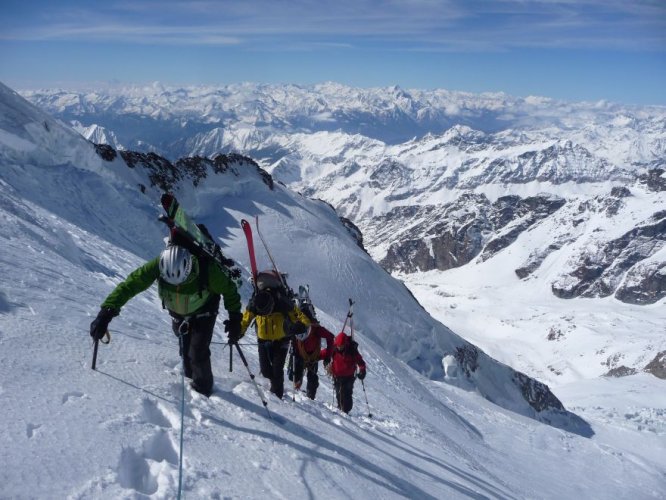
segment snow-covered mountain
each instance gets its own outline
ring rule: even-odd
[[[324,324],[334,331],[342,325],[348,296],[356,298],[355,329],[370,368],[366,386],[374,418],[368,418],[359,387],[351,418],[329,409],[330,384],[324,379],[318,401],[269,401],[277,422],[267,421],[246,374],[238,368],[229,375],[225,356],[214,354],[217,391],[209,401],[187,392],[185,418],[185,493],[197,497],[233,496],[252,498],[289,495],[334,498],[362,497],[658,498],[666,483],[662,460],[665,443],[663,381],[647,373],[621,379],[595,380],[563,388],[568,400],[586,419],[554,410],[557,399],[544,386],[494,360],[433,319],[402,284],[383,271],[361,248],[330,205],[301,196],[277,183],[252,160],[236,156],[185,159],[173,163],[157,155],[126,152],[93,145],[22,100],[10,90],[0,86],[0,202],[3,288],[0,297],[0,341],[2,349],[0,397],[9,414],[3,433],[12,466],[0,468],[3,490],[10,497],[174,497],[177,491],[180,384],[177,344],[154,291],[133,300],[112,324],[113,343],[100,351],[99,372],[90,372],[87,326],[100,301],[128,272],[158,251],[165,232],[156,220],[157,183],[168,183],[188,210],[218,235],[225,251],[248,269],[238,219],[258,215],[275,257],[294,285],[308,283]],[[472,288],[482,289],[481,279],[462,281],[467,293],[447,295],[448,273],[473,273],[463,266],[448,271],[413,274],[412,288],[430,311],[447,318],[455,303],[472,303]],[[494,294],[503,282],[516,265],[502,265],[502,273],[487,273]],[[514,312],[514,321],[538,323],[539,311]],[[253,346],[245,348],[252,367],[258,366]],[[474,266],[480,270],[507,251]],[[602,331],[612,319],[597,323]],[[498,309],[488,306],[485,319]]]
[[[78,120],[85,126],[96,124],[114,132],[125,148],[149,151],[134,147],[140,141],[151,144],[171,160],[196,154],[207,156],[242,146],[244,152],[261,150],[265,138],[277,135],[308,134],[337,131],[350,136],[357,135],[396,145],[430,134],[438,136],[455,126],[467,127],[485,134],[505,133],[499,136],[499,142],[508,145],[516,141],[567,139],[592,151],[603,150],[606,156],[613,156],[627,144],[631,143],[632,161],[640,154],[651,160],[665,151],[663,135],[666,113],[663,107],[634,107],[605,102],[572,103],[539,97],[516,98],[500,93],[475,94],[442,90],[405,90],[398,87],[361,89],[330,82],[313,86],[244,84],[221,86],[167,87],[157,83],[150,86],[125,86],[85,91],[51,90],[23,91],[22,95],[41,108],[64,120]],[[461,139],[457,132],[452,136],[458,143]],[[617,162],[626,162],[627,158],[616,157]],[[279,140],[271,138],[272,144],[277,145]]]
[[[109,145],[116,149],[125,150],[124,146],[119,142],[115,134],[111,131],[106,130],[105,128],[97,125],[91,125],[87,127],[84,126],[79,122],[75,120],[71,123],[72,128],[78,132],[89,141],[95,144],[102,144]]]
[[[170,88],[158,85],[89,92],[55,91],[23,92],[26,97],[63,119],[79,119],[90,123],[121,124],[130,143],[145,139],[160,146],[149,150],[166,154],[211,157],[231,151],[254,157],[276,179],[307,196],[322,199],[360,228],[367,251],[390,272],[410,273],[450,269],[485,262],[498,265],[497,254],[515,249],[523,255],[513,268],[516,280],[537,280],[559,298],[612,296],[625,303],[656,304],[666,297],[665,221],[666,109],[662,107],[629,107],[606,102],[570,103],[539,97],[515,98],[501,94],[472,94],[459,92],[407,90],[397,88],[357,89],[331,83],[312,86],[242,84],[219,87]],[[655,350],[652,341],[643,345],[643,355]],[[643,361],[628,370],[644,369]],[[664,350],[660,342],[653,357]],[[141,121],[144,127],[127,126]]]

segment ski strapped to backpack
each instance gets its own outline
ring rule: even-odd
[[[247,220],[243,219],[241,221],[241,227],[245,235],[247,244],[251,268],[252,278],[253,285],[256,292],[256,279],[258,274],[255,253],[254,248],[252,231],[250,223]]]
[[[307,303],[311,303],[311,301],[309,295],[309,285],[300,285],[299,288],[299,302]]]
[[[259,220],[258,216],[255,216],[255,223],[257,230],[258,234],[271,263],[275,272],[280,280],[284,288],[293,296],[293,293],[286,282],[285,276],[279,271],[266,242],[259,228]]]
[[[250,223],[244,219],[241,220],[241,227],[246,238],[250,262],[252,277],[252,281],[255,295],[264,289],[270,289],[276,291],[282,290],[282,295],[291,305],[294,295],[294,293],[288,285],[286,281],[286,275],[280,272],[264,238],[259,229],[258,216],[255,219],[257,231],[263,246],[271,262],[273,269],[272,271],[258,271],[252,229]],[[276,299],[276,303],[281,302]]]
[[[215,241],[207,229],[203,224],[196,224],[182,208],[173,194],[166,193],[161,196],[161,203],[166,213],[158,218],[170,228],[170,238],[172,242],[182,242],[198,257],[205,257],[200,261],[205,267],[207,258],[217,263],[230,280],[234,282],[237,286],[241,285],[241,272],[235,265],[234,261],[224,256],[219,245]],[[202,271],[200,275],[204,277],[208,274]]]
[[[349,321],[350,325],[351,336],[352,342],[354,338],[353,321],[353,307],[354,303],[350,297],[349,300],[349,307],[341,332],[344,332],[348,321]]]

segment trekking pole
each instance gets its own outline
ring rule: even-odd
[[[370,412],[370,408],[367,396],[367,393],[365,388],[364,381],[365,380],[361,379],[361,382],[368,410],[368,417],[371,418],[372,418],[372,413]]]
[[[294,339],[291,339],[291,342],[289,342],[289,362],[287,366],[287,376],[291,370],[291,389],[292,387],[291,400],[296,402],[296,365],[294,362]]]
[[[238,343],[234,343],[235,346],[240,356],[242,361],[246,368],[258,394],[267,412],[270,419],[273,420],[270,412],[268,409],[268,403],[264,398],[259,388],[254,375],[251,371],[248,364],[246,359]]]
[[[333,390],[332,395],[333,393],[333,407],[335,408],[337,404],[337,391],[335,385],[335,379],[332,377]]]
[[[233,370],[233,351],[230,347],[229,354],[229,372],[232,372]]]

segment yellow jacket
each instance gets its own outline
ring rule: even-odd
[[[276,312],[264,316],[256,315],[247,309],[245,309],[241,323],[241,331],[243,336],[253,319],[256,319],[256,330],[258,339],[271,341],[283,339],[286,335],[284,323],[286,319],[284,313]],[[292,310],[287,313],[289,320],[293,323],[300,322],[308,326],[312,323],[295,305]]]

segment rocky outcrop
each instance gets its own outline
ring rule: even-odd
[[[356,243],[363,251],[367,252],[363,244],[363,235],[359,228],[350,220],[344,217],[339,217],[341,222],[354,239]]]
[[[485,184],[521,184],[535,181],[559,184],[570,182],[578,183],[595,182],[610,179],[620,179],[629,180],[630,176],[622,169],[597,156],[581,145],[568,140],[563,140],[542,149],[527,151],[516,156],[502,157],[475,163],[473,159],[465,168],[479,170],[480,173],[459,181],[458,187],[472,188]]]
[[[441,206],[419,207],[401,207],[393,210],[385,216],[377,218],[376,223],[380,228],[394,228],[409,224],[409,221],[416,219],[422,222],[398,235],[395,242],[391,244],[384,259],[380,263],[388,270],[397,270],[408,272],[424,271],[434,269],[446,270],[466,264],[480,253],[487,238],[493,227],[487,216],[490,209],[490,202],[485,196],[468,194],[462,196],[453,203]],[[388,233],[387,238],[394,238],[396,234]]]
[[[559,411],[564,412],[565,408],[559,400],[550,390],[548,386],[518,371],[508,368],[511,372],[511,381],[519,388],[524,399],[536,412],[551,411]],[[470,344],[467,344],[456,348],[454,355],[459,369],[466,378],[472,378],[474,373],[480,368],[481,364],[480,358],[482,355],[478,348]]]
[[[104,160],[109,162],[114,160],[117,156],[116,150],[112,147],[108,145],[104,144],[94,144],[96,153]]]
[[[622,377],[636,374],[638,371],[634,368],[629,367],[622,365],[611,369],[603,376],[610,377]]]
[[[496,228],[505,230],[499,232],[499,235],[489,241],[483,250],[480,260],[485,261],[514,242],[522,233],[540,220],[549,216],[558,210],[565,204],[565,200],[561,198],[548,196],[539,196],[522,199],[516,196],[500,197],[492,206],[491,220],[495,223]]]
[[[515,371],[513,377],[514,381],[520,388],[524,398],[537,412],[548,410],[554,410],[565,411],[564,407],[557,397],[551,392],[547,385],[543,383],[531,378],[520,372]]]
[[[632,196],[631,191],[627,188],[623,186],[616,186],[611,189],[610,195],[604,196],[597,196],[595,197],[580,203],[578,207],[578,211],[581,215],[586,212],[597,213],[604,213],[609,217],[615,216],[623,206],[625,198]]]
[[[655,303],[666,295],[666,262],[653,261],[645,263],[641,262],[635,266],[628,272],[626,277],[622,284],[615,293],[615,297],[623,302],[642,305]]]
[[[644,371],[652,374],[657,377],[661,379],[666,379],[666,351],[660,351],[655,357],[644,369]]]
[[[174,186],[181,181],[188,180],[196,187],[208,174],[209,169],[215,173],[222,173],[226,171],[232,166],[242,167],[246,166],[257,169],[265,184],[272,190],[274,185],[272,176],[265,171],[251,158],[238,154],[218,155],[212,159],[198,156],[182,158],[173,163],[167,159],[153,152],[144,153],[122,150],[119,154],[129,168],[142,168],[146,170],[152,186],[156,186],[165,191],[171,191]],[[96,147],[98,154],[110,156],[110,151],[117,152],[109,146],[103,145]]]
[[[666,211],[654,213],[652,218],[619,238],[601,244],[595,249],[589,250],[580,256],[571,273],[554,282],[551,287],[554,294],[560,298],[587,297],[606,297],[618,291],[617,299],[637,303],[653,303],[666,296],[662,271],[664,263],[655,262],[637,266],[642,261],[650,257],[666,245]],[[627,274],[630,278],[618,289]]]
[[[478,362],[479,352],[477,348],[471,344],[467,344],[456,348],[454,356],[462,372],[469,378],[477,369],[479,365]]]
[[[539,268],[545,259],[553,252],[561,248],[563,244],[557,243],[553,243],[544,248],[531,252],[524,264],[515,270],[516,275],[521,279],[524,279],[528,277]]]
[[[639,183],[645,185],[648,189],[652,191],[659,192],[666,191],[666,175],[664,169],[658,168],[648,170],[648,172],[639,176]]]
[[[467,264],[479,255],[481,260],[486,260],[513,243],[523,232],[562,207],[566,201],[560,198],[551,196],[539,196],[524,198],[516,196],[505,196],[492,203],[483,195],[467,193],[450,204],[421,207],[399,207],[374,221],[371,229],[375,246],[385,238],[392,241],[381,264],[388,270],[407,272],[425,271],[435,269],[446,270]],[[413,220],[421,221],[413,226]],[[393,233],[386,228],[394,228]],[[395,230],[404,227],[408,229]]]

